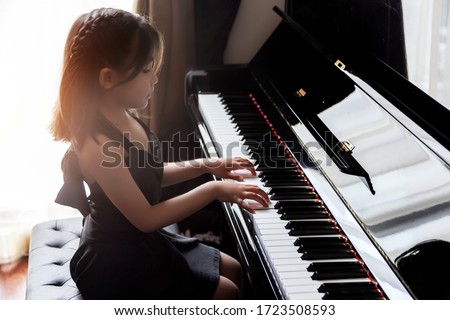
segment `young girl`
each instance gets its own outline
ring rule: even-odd
[[[162,62],[163,46],[161,35],[144,17],[114,9],[97,9],[78,18],[72,26],[65,46],[64,61],[59,98],[51,128],[56,140],[70,142],[70,146],[62,162],[64,184],[57,196],[56,202],[78,208],[83,214],[83,230],[79,247],[70,263],[71,275],[85,299],[234,299],[239,297],[242,284],[242,271],[239,263],[231,257],[203,244],[192,238],[186,238],[169,232],[163,228],[185,218],[214,200],[235,202],[252,212],[252,208],[243,200],[251,199],[267,206],[269,199],[265,192],[254,185],[232,182],[208,182],[180,196],[160,202],[161,187],[181,182],[208,173],[224,178],[243,180],[234,170],[245,169],[255,173],[252,163],[243,158],[204,160],[198,159],[194,162],[162,164],[159,140],[137,115],[135,110],[145,108],[157,82],[157,74]],[[90,187],[90,195],[86,198],[83,181]]]

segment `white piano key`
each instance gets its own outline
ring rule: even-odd
[[[318,293],[296,293],[289,295],[290,299],[297,300],[317,300],[322,299],[323,295],[323,294],[316,292]]]
[[[286,288],[289,292],[289,295],[292,296],[298,294],[308,294],[308,296],[312,294],[316,294],[317,293],[322,296],[323,296],[323,293],[318,293],[316,285],[314,284],[305,284],[307,283],[300,285],[297,286],[293,285],[287,285]]]
[[[270,228],[269,226],[272,224],[277,224],[281,225],[281,228],[284,228],[287,222],[285,221],[280,220],[279,217],[272,217],[274,218],[268,217],[270,218],[266,218],[254,219],[254,223],[257,223],[260,228]],[[260,212],[262,211],[257,211]],[[276,220],[277,219],[279,220]]]
[[[286,243],[285,245],[281,246],[271,246],[268,250],[268,251],[273,253],[282,252],[292,252],[292,249],[293,243]]]
[[[270,245],[271,241],[274,240],[290,240],[293,244],[297,237],[295,237],[287,238],[285,234],[270,234],[272,235],[268,235],[264,236],[264,243],[265,241],[266,245]]]
[[[278,209],[277,209],[272,208],[268,210],[258,211],[253,215],[254,219],[265,219],[270,217],[272,218],[278,216],[278,217],[280,216],[278,213]]]
[[[301,271],[305,269],[305,266],[301,266],[292,264],[288,264],[284,265],[278,265],[276,269],[278,273],[285,272],[299,272],[299,270]]]
[[[266,228],[260,229],[261,233],[263,236],[263,237],[267,235],[278,235],[283,234],[287,232],[288,231],[284,229],[276,228],[275,226],[271,228]]]
[[[277,259],[275,260],[275,264],[276,266],[287,265],[296,265],[307,266],[311,264],[311,262],[309,261],[302,260],[299,255],[299,257],[297,258],[283,258]]]
[[[273,240],[270,242],[270,246],[274,248],[281,247],[289,248],[290,246],[294,246],[294,241],[286,240]]]
[[[269,252],[270,256],[274,259],[291,259],[289,258],[296,259],[300,259],[301,261],[301,254],[296,251],[297,250],[292,250],[284,252],[274,252],[273,250],[269,250]],[[310,264],[309,261],[308,264]]]
[[[280,272],[278,273],[279,277],[281,280],[292,279],[298,278],[298,270],[294,270],[296,271],[288,271]]]
[[[316,297],[320,296],[319,300],[325,294],[317,292],[319,291],[315,284],[310,284],[306,283],[307,279],[303,279],[306,280],[304,284],[296,286],[292,285],[286,285],[285,287],[288,294],[291,298],[294,295],[300,294],[304,295],[308,295],[308,299],[316,299]]]

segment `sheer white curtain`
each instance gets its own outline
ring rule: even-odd
[[[54,198],[62,182],[62,176],[60,168],[60,159],[68,146],[53,141],[47,129],[50,122],[52,110],[57,96],[64,44],[71,24],[79,15],[98,7],[115,7],[132,11],[134,0],[69,0],[65,1],[55,0],[0,0],[0,106],[1,110],[0,125],[0,264],[10,262],[27,253],[29,231],[34,224],[45,219],[79,214],[73,210],[54,204]]]
[[[411,81],[446,107],[450,109],[450,0],[408,0],[403,2],[405,30],[405,38],[407,50],[408,66],[409,76]]]

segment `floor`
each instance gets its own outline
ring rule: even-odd
[[[25,300],[26,281],[28,268],[28,257],[24,257],[10,264],[0,265],[0,300]]]

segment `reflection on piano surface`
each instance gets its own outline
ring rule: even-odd
[[[257,184],[270,195],[273,204],[268,208],[261,208],[254,202],[255,214],[250,214],[234,204],[224,203],[229,224],[237,242],[239,253],[259,298],[300,299],[406,299],[431,297],[419,293],[420,289],[408,282],[408,276],[402,277],[403,268],[397,268],[396,259],[420,242],[435,239],[450,241],[450,152],[434,139],[436,135],[445,140],[445,133],[439,132],[430,134],[411,120],[394,104],[362,79],[344,70],[339,62],[336,67],[312,40],[288,21],[283,21],[248,66],[189,71],[187,78],[187,100],[206,156],[243,156],[253,160],[258,177],[246,176],[244,182]]]

